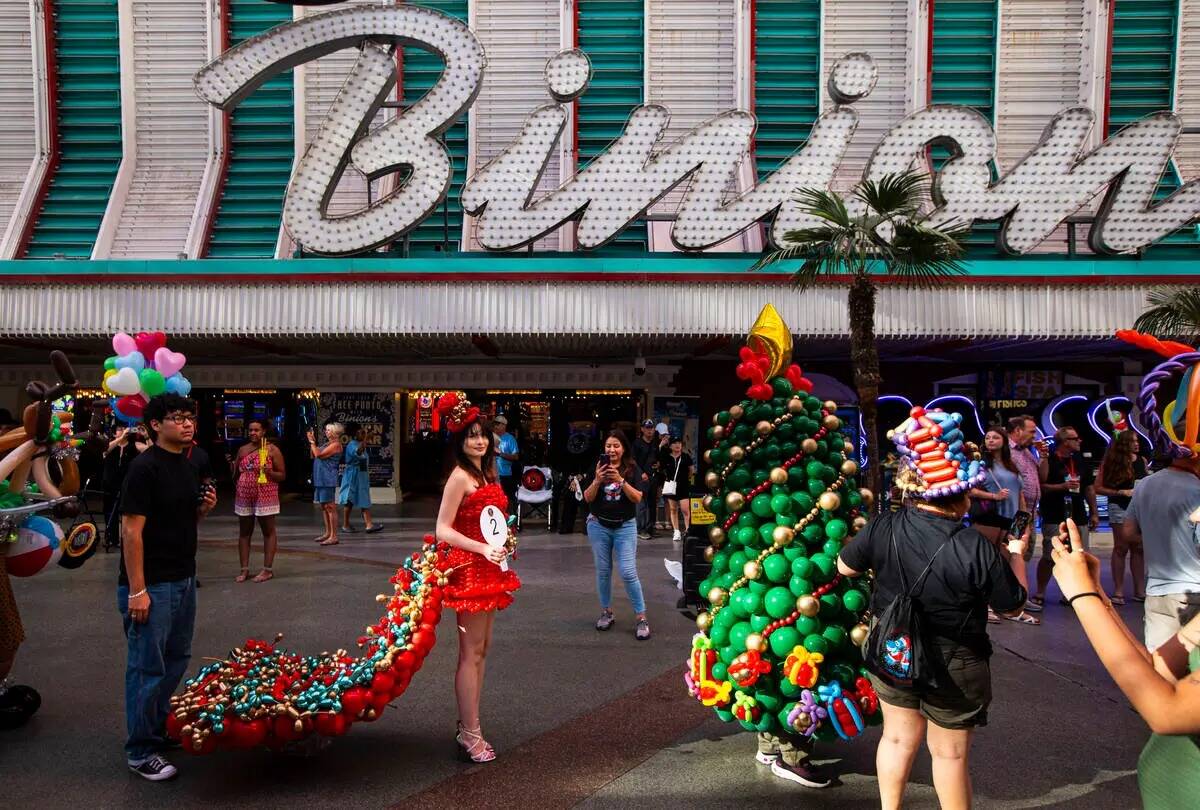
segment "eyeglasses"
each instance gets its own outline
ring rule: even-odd
[[[197,416],[193,414],[184,414],[176,413],[174,414],[169,414],[166,416],[164,421],[169,421],[177,425],[182,425],[189,422],[193,424],[197,424]]]
[[[1076,436],[1064,436],[1063,439],[1064,442],[1074,442],[1080,440],[1080,436],[1074,435]]]

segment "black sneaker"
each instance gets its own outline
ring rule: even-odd
[[[808,763],[802,763],[795,765],[788,765],[780,758],[771,764],[771,772],[779,778],[794,782],[808,788],[821,789],[831,786],[833,780]]]
[[[149,781],[164,781],[174,778],[178,773],[176,767],[160,755],[154,755],[139,763],[128,763],[129,770],[134,773]]]
[[[30,687],[22,685],[13,685],[0,692],[0,730],[12,730],[23,726],[36,712],[42,703],[39,693]]]
[[[601,613],[595,625],[597,631],[607,631],[613,626],[615,619],[614,615],[611,610],[606,610]]]

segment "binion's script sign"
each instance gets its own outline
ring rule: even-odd
[[[361,48],[356,63],[290,180],[282,218],[291,236],[308,250],[325,255],[350,255],[390,242],[418,225],[446,198],[453,177],[450,157],[438,138],[471,106],[480,88],[487,62],[483,47],[465,24],[437,12],[413,6],[362,6],[328,12],[280,25],[225,52],[197,73],[194,84],[201,98],[223,109],[232,107],[277,73],[347,47]],[[588,89],[591,63],[581,50],[567,50],[549,59],[544,76],[554,102],[531,111],[514,142],[467,181],[461,196],[464,209],[477,218],[477,239],[494,252],[521,248],[570,221],[577,221],[577,243],[584,249],[603,246],[676,186],[688,180],[670,237],[681,250],[701,250],[718,244],[761,220],[772,217],[772,241],[784,245],[783,233],[815,224],[792,198],[796,188],[827,188],[858,124],[853,104],[872,92],[876,67],[867,54],[846,54],[830,72],[830,94],[837,104],[817,120],[808,139],[777,171],[741,195],[729,194],[730,183],[749,150],[757,122],[753,114],[735,109],[716,116],[670,144],[660,145],[670,114],[662,105],[644,105],[633,110],[619,139],[557,189],[537,197],[537,184],[568,123],[567,104]],[[1095,114],[1083,107],[1066,109],[1049,122],[1039,144],[1013,169],[993,182],[990,167],[996,156],[996,133],[979,113],[968,107],[933,105],[900,120],[880,141],[863,173],[871,180],[923,164],[929,145],[946,145],[954,156],[935,177],[932,225],[1000,219],[999,248],[1015,255],[1030,251],[1097,194],[1105,194],[1089,236],[1093,251],[1128,254],[1193,221],[1200,212],[1200,181],[1189,183],[1158,204],[1152,198],[1182,129],[1180,119],[1170,112],[1155,113],[1127,127],[1090,152],[1083,151]],[[396,83],[395,48],[416,46],[439,54],[446,65],[438,81],[421,99],[375,130],[360,136]],[[370,178],[405,169],[412,174],[395,192],[347,215],[329,216],[326,207],[345,168],[350,162]]]

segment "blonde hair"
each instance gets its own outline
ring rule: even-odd
[[[325,426],[326,432],[331,430],[338,436],[344,435],[345,429],[343,424],[339,422],[332,422]]]

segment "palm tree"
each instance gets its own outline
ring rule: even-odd
[[[1200,287],[1184,288],[1161,287],[1151,290],[1147,296],[1148,307],[1137,319],[1134,326],[1136,331],[1160,337],[1167,337],[1194,341],[1200,338]]]
[[[763,256],[754,269],[781,261],[801,259],[802,263],[793,276],[794,287],[802,292],[825,277],[850,280],[847,299],[850,334],[850,353],[864,429],[869,462],[866,485],[878,493],[880,482],[880,461],[877,426],[877,402],[881,380],[874,325],[878,278],[885,276],[916,284],[931,284],[963,273],[964,238],[969,228],[954,226],[933,227],[923,224],[920,208],[929,195],[924,173],[909,171],[861,182],[848,197],[823,189],[800,189],[795,198],[820,224],[784,233],[785,246]]]

